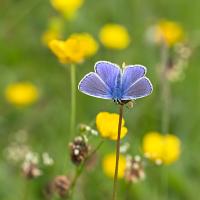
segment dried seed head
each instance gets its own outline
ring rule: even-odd
[[[70,153],[71,159],[74,164],[78,165],[83,162],[86,158],[88,154],[89,150],[89,147],[86,141],[83,137],[76,137],[73,142],[69,144],[70,149]]]
[[[31,162],[27,162],[25,161],[22,166],[22,170],[23,174],[26,178],[31,179],[35,178],[39,176],[41,176],[42,172],[41,171],[36,164]]]
[[[69,178],[66,176],[63,175],[55,177],[55,179],[53,181],[51,186],[53,190],[53,192],[57,193],[61,198],[67,197],[70,189],[71,182]]]
[[[144,169],[142,161],[140,156],[136,155],[138,156],[135,156],[134,158],[130,156],[127,157],[127,163],[125,171],[125,175],[124,176],[126,181],[135,183],[139,181],[144,179],[145,177]]]

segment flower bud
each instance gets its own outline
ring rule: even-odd
[[[86,132],[91,130],[91,127],[85,124],[80,124],[79,127],[80,132]]]
[[[71,182],[69,178],[66,176],[63,175],[59,176],[55,177],[55,178],[52,183],[52,186],[53,192],[57,193],[61,198],[63,198],[67,196],[68,196],[68,195],[70,188]]]
[[[37,165],[31,162],[24,162],[22,166],[22,170],[23,174],[26,178],[31,179],[35,178],[41,175],[42,173],[40,169],[39,169]]]

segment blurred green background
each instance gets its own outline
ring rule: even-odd
[[[73,166],[70,161],[68,153],[70,106],[70,73],[61,66],[53,54],[41,43],[41,36],[46,29],[49,17],[58,15],[47,0],[0,0],[0,87],[1,91],[0,106],[0,147],[1,153],[0,158],[0,199],[14,200],[23,198],[24,188],[28,183],[28,200],[39,199],[45,199],[42,191],[46,184],[57,175],[68,173],[73,175]],[[194,45],[195,49],[189,61],[188,67],[185,71],[185,79],[172,84],[172,94],[170,128],[170,132],[175,134],[182,140],[182,153],[180,159],[172,165],[163,167],[150,165],[147,169],[145,181],[132,185],[129,200],[162,200],[166,199],[175,200],[197,200],[200,195],[200,163],[199,152],[200,136],[199,132],[200,128],[200,105],[200,84],[199,77],[200,73],[199,44],[200,23],[199,18],[200,2],[196,0],[191,1],[185,0],[168,1],[164,0],[104,0],[98,1],[86,0],[78,12],[76,19],[65,22],[65,37],[75,32],[90,32],[97,40],[99,30],[104,24],[112,22],[124,25],[128,30],[132,40],[130,46],[126,49],[121,51],[109,50],[101,46],[97,54],[80,65],[77,65],[77,83],[87,73],[93,70],[94,63],[99,60],[108,60],[121,65],[124,61],[128,64],[140,63],[148,67],[148,75],[154,86],[154,93],[149,97],[137,101],[134,109],[125,111],[126,125],[129,131],[125,141],[131,141],[131,153],[136,154],[141,154],[141,141],[144,134],[149,131],[160,131],[162,107],[159,95],[159,84],[156,74],[156,66],[160,61],[160,53],[157,48],[148,44],[145,39],[145,33],[148,27],[158,20],[163,18],[179,22],[185,30],[190,42]],[[20,170],[20,165],[11,164],[6,158],[5,149],[19,130],[25,130],[28,135],[28,143],[34,151],[41,153],[47,151],[54,158],[54,165],[48,168],[42,176],[27,183]],[[90,172],[85,171],[82,177],[74,199],[78,200],[109,199],[112,189],[112,180],[105,176],[102,171],[100,161],[98,165]],[[31,106],[19,109],[6,102],[4,95],[4,91],[7,85],[17,81],[31,81],[39,88],[40,98],[38,102]],[[97,113],[102,111],[117,112],[118,108],[114,103],[89,97],[77,91],[77,123],[89,123],[94,120]],[[107,141],[100,150],[100,155],[113,152],[115,147],[114,142]],[[124,199],[128,188],[124,182],[120,180],[118,199]],[[163,174],[167,174],[167,185],[164,191],[160,181]]]

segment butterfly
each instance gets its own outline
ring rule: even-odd
[[[133,100],[147,96],[151,94],[153,90],[153,87],[149,79],[145,76],[147,70],[145,66],[139,65],[131,65],[125,66],[122,70],[118,65],[111,62],[105,61],[97,61],[94,67],[94,72],[89,72],[91,73],[86,74],[80,82],[78,88],[82,93],[98,98],[106,99],[110,99],[117,103],[122,104],[129,102],[131,100]]]

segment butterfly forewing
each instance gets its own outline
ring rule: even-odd
[[[117,77],[119,77],[119,75],[121,72],[120,68],[115,64],[107,61],[100,61],[95,64],[95,71],[101,78],[110,89],[112,92],[115,89]]]

